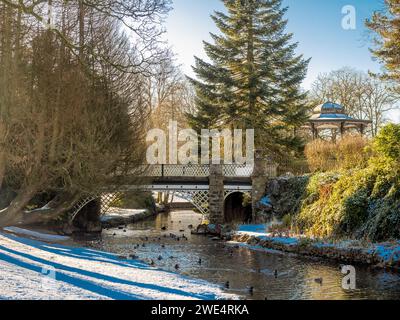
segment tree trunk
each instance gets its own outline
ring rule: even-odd
[[[61,216],[67,212],[72,209],[75,204],[79,199],[81,195],[78,193],[72,193],[64,193],[56,197],[46,205],[47,209],[41,209],[35,210],[28,212],[24,212],[21,217],[20,224],[29,225],[40,223],[45,223],[49,221],[53,220]]]
[[[84,10],[85,10],[84,4],[82,0],[79,0],[79,57],[82,63],[83,63],[84,59],[84,48],[85,42],[84,35],[85,37],[85,32],[84,27],[85,29],[85,23],[84,18],[85,20],[85,14]]]
[[[0,212],[0,226],[9,226],[19,222],[23,214],[23,210],[37,193],[40,188],[38,185],[32,185],[23,190],[20,190],[9,206],[5,209]]]
[[[255,110],[256,103],[255,88],[254,86],[255,68],[254,41],[254,22],[251,16],[248,23],[248,32],[247,55],[247,63],[249,68],[248,73],[248,88],[249,92],[248,101],[249,105],[248,106],[249,110],[248,110],[250,117],[250,123],[246,124],[250,127],[254,129],[256,120],[253,115]]]
[[[2,10],[3,12],[1,30],[2,34],[1,39],[0,62],[0,187],[1,189],[5,173],[6,162],[6,149],[7,131],[7,127],[11,97],[10,86],[11,45],[11,17],[12,13],[10,8],[4,4]]]
[[[64,193],[55,197],[55,198],[46,205],[46,209],[39,209],[27,212],[23,211],[23,210],[36,193],[32,191],[30,192],[27,190],[24,194],[20,193],[18,195],[12,202],[9,207],[1,212],[0,210],[0,226],[29,225],[40,223],[44,223],[53,220],[62,215],[72,208],[79,199],[81,194],[77,193]]]
[[[5,175],[5,170],[6,156],[5,151],[4,151],[2,146],[0,144],[0,190],[1,190],[3,183],[3,182]]]

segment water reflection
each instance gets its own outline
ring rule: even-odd
[[[175,272],[177,265],[182,274],[220,284],[223,288],[229,281],[229,292],[238,294],[247,299],[267,299],[271,300],[282,299],[339,299],[343,300],[352,299],[400,299],[400,275],[373,270],[362,267],[357,267],[357,290],[347,291],[341,287],[343,277],[339,264],[263,250],[251,250],[246,247],[212,240],[208,237],[191,235],[189,225],[197,226],[203,218],[191,211],[183,211],[164,214],[150,220],[130,225],[125,229],[104,231],[101,238],[89,241],[83,241],[84,245],[107,251],[125,255],[134,254],[142,260],[149,261],[154,261],[157,267]],[[253,294],[249,291],[250,286],[254,288]]]

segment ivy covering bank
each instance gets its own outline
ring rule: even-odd
[[[343,169],[333,172],[317,173],[309,177],[296,178],[290,179],[284,193],[280,197],[277,202],[290,201],[284,206],[291,209],[284,211],[283,215],[287,214],[284,220],[288,222],[295,231],[311,237],[326,238],[346,238],[363,239],[376,242],[396,239],[400,239],[400,125],[390,124],[383,128],[380,133],[370,144],[364,152],[370,154],[369,159],[363,164],[350,169]],[[292,195],[293,191],[297,195]]]

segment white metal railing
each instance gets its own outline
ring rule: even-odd
[[[223,175],[226,177],[251,177],[254,169],[254,165],[224,165],[223,168]]]
[[[210,176],[210,165],[172,165],[167,164],[163,165],[144,165],[140,166],[130,173],[138,176],[155,178],[160,177],[201,177],[205,178]],[[249,178],[253,176],[254,166],[252,165],[247,165],[229,164],[227,165],[222,165],[223,173],[225,177]],[[268,177],[273,178],[278,177],[278,165],[273,163],[265,164],[264,172]]]
[[[210,165],[150,165],[142,169],[143,174],[142,175],[146,177],[210,177]],[[241,165],[233,164],[231,165],[222,165],[223,171],[223,175],[226,177],[251,177],[254,167],[253,165]]]

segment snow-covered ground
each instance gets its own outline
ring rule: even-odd
[[[57,244],[49,244],[35,240],[22,238],[12,234],[0,233],[0,299],[58,300],[81,299],[156,300],[200,300],[235,299],[236,296],[224,293],[220,287],[201,280],[194,280],[177,274],[156,269],[140,261],[125,259],[112,254],[84,248],[77,248],[64,246]]]

